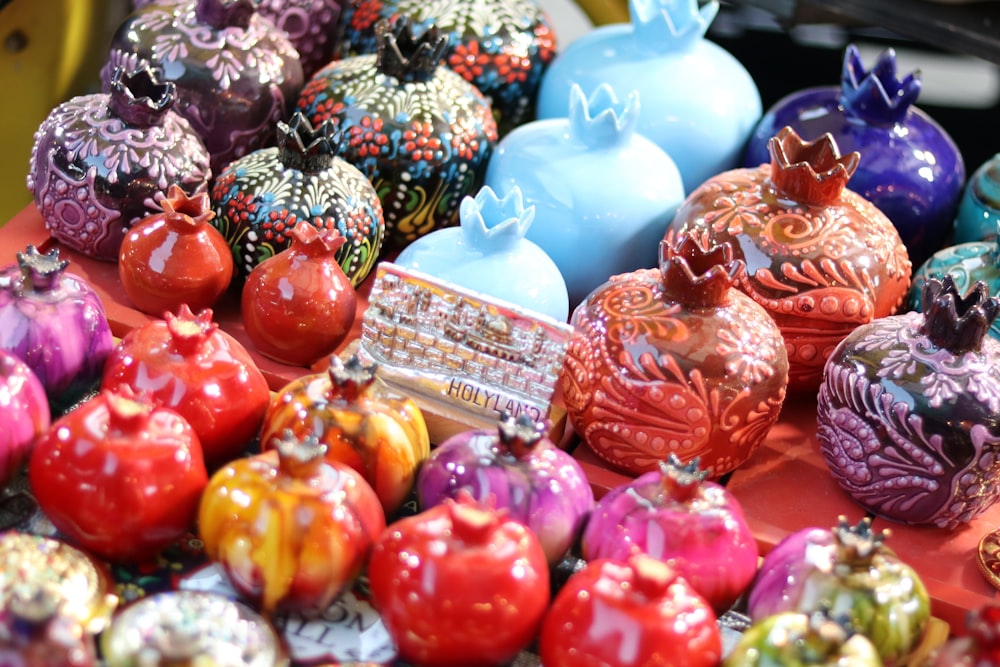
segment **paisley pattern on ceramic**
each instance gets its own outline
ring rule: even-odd
[[[344,6],[352,4],[349,0],[260,0],[258,11],[261,15],[271,20],[280,29],[287,33],[289,40],[298,52],[305,76],[308,77],[333,60],[337,45],[335,36],[339,27]]]
[[[444,64],[475,86],[490,99],[501,136],[533,118],[536,95],[545,68],[556,56],[556,37],[551,23],[538,2],[533,0],[357,0],[346,5],[344,13],[344,37],[340,49],[342,55],[350,56],[377,52],[377,42],[373,26],[379,18],[392,19],[399,15],[408,16],[421,30],[434,25],[449,38]]]
[[[271,147],[258,150],[230,164],[217,178],[212,188],[211,197],[216,216],[211,222],[224,236],[232,249],[237,268],[244,278],[260,263],[287,248],[291,241],[289,233],[300,220],[308,221],[319,229],[336,230],[348,240],[337,252],[337,260],[354,286],[359,284],[368,274],[378,258],[384,231],[381,203],[370,183],[359,170],[343,160],[334,160],[328,169],[312,174],[283,166],[279,158],[279,148]]]
[[[360,55],[333,62],[316,74],[300,93],[298,108],[315,126],[327,119],[347,134],[347,147],[342,156],[371,180],[382,202],[386,228],[386,245],[400,247],[437,228],[459,224],[459,204],[466,195],[474,195],[481,185],[487,163],[497,140],[497,129],[488,100],[473,86],[445,67],[436,66],[426,80],[405,82],[380,71],[376,64],[377,55]]]
[[[158,210],[158,203],[171,185],[179,185],[188,195],[204,190],[211,176],[208,151],[187,120],[171,110],[173,92],[159,87],[159,81],[146,70],[132,70],[110,94],[94,94],[75,97],[57,106],[42,123],[35,136],[27,185],[51,236],[70,248],[96,259],[116,261],[124,235],[131,225]],[[117,115],[112,98],[130,95],[133,87],[136,95],[120,104],[142,103],[143,99],[162,108],[134,122]]]
[[[957,244],[968,242],[992,240],[996,238],[1000,220],[1000,152],[979,167],[968,180],[962,195],[955,221],[953,242]]]
[[[770,319],[749,298],[733,289],[725,317],[716,315],[721,308],[688,309],[663,295],[659,270],[643,270],[617,276],[593,292],[575,312],[571,321],[576,330],[571,340],[560,385],[575,428],[596,454],[616,467],[635,473],[655,470],[670,453],[685,461],[700,457],[703,469],[716,478],[747,461],[776,420],[784,399],[787,367],[780,334]]]
[[[106,86],[115,67],[134,67],[142,63],[160,68],[166,78],[176,84],[178,97],[177,111],[187,119],[204,142],[212,158],[212,171],[217,174],[232,161],[252,151],[274,143],[276,122],[288,119],[296,96],[305,80],[298,54],[283,31],[277,30],[271,21],[255,13],[247,18],[243,27],[235,17],[232,25],[216,28],[203,21],[200,16],[202,6],[222,7],[210,11],[242,13],[249,0],[190,0],[182,3],[154,3],[134,12],[121,24],[113,37],[107,61],[100,73]]]
[[[919,329],[924,316],[916,312],[873,321],[847,338],[830,359],[818,399],[818,438],[825,458],[839,484],[861,505],[880,515],[905,523],[933,525],[950,529],[977,516],[1000,498],[1000,427],[995,416],[1000,410],[1000,370],[990,356],[976,349],[957,356],[932,343]],[[993,353],[1000,352],[1000,344],[993,342]],[[868,368],[871,379],[858,371]]]

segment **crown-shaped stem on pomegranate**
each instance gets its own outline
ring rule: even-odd
[[[165,218],[173,224],[193,228],[210,221],[215,217],[207,190],[202,190],[194,194],[189,195],[181,186],[174,184],[168,188],[166,196],[161,200],[160,205],[163,209]]]
[[[138,127],[148,127],[159,124],[164,115],[171,110],[176,99],[176,85],[171,81],[160,81],[160,75],[148,62],[142,61],[135,69],[127,70],[123,67],[116,67],[112,73],[108,105],[109,113],[118,118],[128,125]]]
[[[684,464],[676,454],[670,454],[666,461],[660,461],[661,480],[660,481],[665,497],[677,502],[686,502],[695,496],[708,474],[707,470],[700,469],[700,458],[696,457]]]
[[[683,233],[673,238],[662,240],[659,244],[661,283],[664,294],[677,301],[693,307],[710,307],[728,303],[730,290],[743,270],[745,263],[735,258],[732,246],[728,243],[719,243],[707,238],[698,238],[695,234]]]
[[[472,248],[498,250],[509,247],[524,238],[534,219],[535,209],[534,205],[524,206],[522,191],[515,184],[500,197],[490,186],[484,186],[476,193],[475,197],[467,196],[461,200],[459,213],[463,238]]]
[[[719,2],[712,0],[699,7],[699,0],[629,0],[629,14],[636,41],[643,50],[656,53],[687,50],[703,38],[719,10]]]
[[[872,520],[868,517],[864,517],[855,525],[851,525],[845,516],[841,515],[838,519],[838,524],[832,531],[839,553],[839,562],[849,567],[869,563],[882,546],[891,533],[887,529],[877,533],[872,530]]]
[[[786,126],[767,142],[770,155],[770,181],[780,197],[805,205],[825,206],[837,201],[857,168],[861,156],[856,150],[842,157],[837,142],[829,132],[812,141],[804,141],[791,126]]]
[[[60,259],[58,248],[53,248],[44,254],[40,253],[32,243],[26,246],[25,251],[16,253],[16,259],[21,275],[21,287],[27,291],[44,291],[52,289],[58,285],[69,263],[68,260]]]
[[[222,30],[228,28],[235,28],[244,29],[248,27],[253,16],[257,11],[260,0],[197,0],[195,15],[199,23],[205,24],[217,30]]]
[[[808,615],[807,636],[804,640],[810,649],[817,654],[826,657],[832,656],[839,651],[853,632],[849,615],[844,613],[833,614],[829,601],[824,601],[819,608]]]
[[[293,249],[313,257],[334,256],[348,240],[335,228],[319,228],[307,220],[299,220],[289,232]]]
[[[316,434],[310,433],[301,438],[295,435],[292,429],[285,428],[280,435],[275,435],[269,444],[278,452],[279,470],[283,473],[296,478],[307,478],[315,476],[324,462],[328,446],[321,442]]]
[[[394,20],[380,19],[375,26],[377,46],[376,67],[379,72],[405,83],[429,80],[441,63],[448,45],[448,37],[439,30],[436,25],[429,25],[420,35],[415,34],[411,20],[405,16],[397,16]]]
[[[870,71],[865,69],[858,48],[851,43],[845,51],[841,80],[841,102],[847,111],[871,124],[891,125],[903,120],[920,93],[921,83],[919,72],[912,72],[902,79],[897,78],[897,64],[895,51],[891,48],[883,51]]]
[[[174,349],[180,354],[185,356],[193,353],[217,330],[218,324],[213,319],[213,311],[209,308],[202,309],[196,316],[187,304],[180,304],[177,314],[167,311],[163,315]]]
[[[632,90],[624,101],[619,101],[611,85],[606,83],[599,84],[587,98],[579,84],[572,83],[569,95],[568,117],[570,138],[592,148],[608,147],[630,140],[637,125],[640,108],[638,91]]]
[[[987,284],[978,280],[964,297],[959,292],[952,274],[946,274],[942,279],[928,278],[922,289],[924,318],[922,330],[934,345],[957,355],[970,351],[979,350],[1000,308],[1000,299],[990,294]]]
[[[147,395],[136,391],[130,385],[122,385],[112,390],[103,390],[102,395],[108,410],[108,426],[109,430],[125,433],[134,433],[147,428],[147,421],[154,409],[154,405]]]
[[[281,120],[277,124],[277,140],[279,151],[279,159],[284,166],[305,173],[317,173],[328,169],[344,148],[344,133],[339,131],[334,123],[329,119],[324,121],[314,128],[307,118],[300,112],[295,112],[287,124]]]
[[[515,417],[507,412],[502,412],[498,427],[500,441],[515,458],[520,459],[526,456],[540,444],[545,438],[549,425],[545,420],[537,422],[525,413]]]
[[[365,364],[357,354],[353,354],[345,361],[336,355],[331,356],[327,372],[331,380],[333,391],[349,401],[354,400],[377,379],[377,363]]]

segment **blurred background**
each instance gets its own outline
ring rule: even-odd
[[[735,55],[756,79],[766,109],[783,96],[806,87],[839,84],[844,47],[851,42],[859,47],[867,66],[887,47],[895,48],[901,74],[920,69],[923,86],[917,105],[937,120],[961,146],[969,173],[1000,150],[1000,1],[936,2],[929,0],[834,0],[819,2],[788,0],[754,0],[747,2],[724,2],[708,36]],[[8,97],[0,107],[0,225],[32,201],[24,184],[34,132],[53,106],[75,95],[98,92],[98,74],[112,33],[131,8],[130,0],[0,0],[0,87]],[[551,17],[562,47],[597,24],[629,21],[626,0],[539,0]]]

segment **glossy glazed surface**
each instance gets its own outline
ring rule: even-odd
[[[732,55],[703,36],[719,8],[714,0],[700,7],[698,0],[629,0],[630,23],[599,26],[571,43],[557,55],[544,74],[538,96],[537,117],[543,119],[566,117],[572,84],[577,84],[588,94],[601,84],[610,84],[623,98],[635,89],[648,113],[640,115],[636,131],[662,148],[676,163],[688,193],[710,177],[738,165],[744,145],[761,116],[762,104],[759,92],[749,72]]]
[[[865,509],[897,522],[954,529],[982,513],[1000,499],[1000,490],[995,481],[1000,469],[1000,341],[986,335],[1000,307],[983,284],[968,293],[958,291],[954,282],[931,280],[925,284],[926,313],[910,313],[880,319],[857,329],[838,346],[828,361],[818,398],[817,437],[826,462],[841,487]]]
[[[858,151],[862,159],[846,186],[872,203],[893,222],[915,265],[920,263],[943,245],[951,232],[966,176],[963,158],[957,144],[936,121],[914,104],[920,92],[919,73],[897,78],[895,52],[889,48],[869,70],[865,70],[856,47],[849,45],[845,52],[841,86],[815,87],[793,93],[780,100],[764,114],[749,140],[743,158],[743,167],[753,167],[769,162],[768,141],[784,127],[791,125],[803,139],[814,140],[830,132],[843,153]]]
[[[612,87],[603,84],[590,91],[574,86],[562,114],[565,118],[534,121],[519,127],[501,140],[486,170],[486,184],[499,194],[518,188],[523,194],[525,205],[535,207],[535,219],[525,236],[540,247],[554,260],[565,280],[572,310],[612,275],[657,265],[657,244],[685,196],[677,165],[661,148],[635,130],[643,115],[638,93],[622,94],[620,101]]]
[[[31,370],[21,359],[4,350],[0,350],[0,420],[5,426],[0,432],[0,486],[6,485],[27,461],[34,444],[40,436],[47,432],[51,423],[50,406],[43,386]]]
[[[116,389],[126,386],[137,392],[143,392],[151,400],[182,415],[198,435],[207,465],[213,469],[239,456],[245,452],[259,428],[270,399],[269,385],[246,349],[232,336],[220,330],[212,318],[212,311],[206,309],[195,315],[183,305],[177,314],[168,313],[165,320],[153,320],[130,331],[113,350],[104,368],[102,389]]]
[[[963,191],[955,221],[953,241],[956,244],[978,241],[996,240],[998,227],[1000,223],[1000,152],[978,167],[969,178]]]
[[[536,424],[529,419],[518,420],[509,416],[494,430],[471,430],[457,434],[438,444],[421,467],[417,482],[417,494],[420,507],[426,509],[468,492],[481,503],[492,502],[496,507],[508,510],[510,517],[520,521],[533,530],[540,541],[550,564],[557,565],[576,543],[582,528],[594,506],[593,490],[578,462],[544,436],[547,423]]]
[[[385,519],[375,492],[358,474],[345,465],[323,460],[322,447],[314,441],[301,443],[293,436],[289,450],[281,448],[234,461],[215,472],[205,490],[198,513],[198,529],[209,558],[221,564],[235,589],[267,615],[279,609],[321,614],[339,594],[348,588],[364,567],[374,542],[385,528]]]
[[[674,219],[667,234],[704,235],[718,243],[731,242],[736,258],[745,261],[746,269],[739,281],[739,288],[767,309],[782,331],[790,365],[789,388],[813,391],[819,386],[824,363],[834,348],[854,327],[894,313],[902,305],[911,275],[911,264],[905,247],[890,220],[869,202],[844,186],[861,158],[857,153],[840,154],[835,141],[826,135],[812,142],[802,141],[791,127],[771,138],[771,163],[752,169],[737,169],[717,175],[691,194]]]
[[[133,562],[148,558],[189,531],[196,515],[199,501],[208,479],[198,436],[184,418],[172,410],[134,399],[128,390],[101,393],[60,418],[36,444],[29,463],[29,483],[40,508],[62,534],[88,552],[114,562]]]
[[[385,227],[382,206],[374,187],[360,171],[342,158],[345,144],[334,133],[333,124],[318,124],[315,128],[301,115],[295,114],[288,124],[278,123],[279,146],[259,149],[227,165],[212,185],[211,198],[215,217],[212,222],[224,235],[232,249],[237,270],[244,279],[257,265],[292,245],[291,231],[300,222],[308,222],[317,228],[339,232],[348,242],[338,250],[337,260],[354,286],[361,283],[377,261],[383,242]]]
[[[565,322],[569,314],[569,302],[566,282],[557,265],[545,250],[526,238],[535,219],[535,208],[524,204],[520,190],[515,186],[499,197],[489,186],[485,186],[473,197],[465,197],[460,208],[460,227],[436,230],[410,243],[393,262],[402,267],[419,271],[449,283],[547,316],[559,322]]]
[[[438,31],[413,31],[402,17],[384,37],[385,46],[381,54],[354,56],[335,61],[317,72],[301,91],[296,107],[315,125],[329,119],[349,137],[344,158],[371,180],[383,204],[387,246],[400,248],[436,228],[458,225],[461,198],[476,192],[481,185],[487,163],[497,140],[497,128],[488,99],[477,89],[453,71],[438,63],[448,39]]]
[[[732,286],[743,265],[733,261],[727,246],[705,251],[689,238],[683,245],[691,255],[670,257],[670,246],[664,242],[663,270],[645,269],[612,277],[576,309],[570,321],[574,328],[560,382],[565,404],[575,430],[601,459],[634,475],[656,469],[670,453],[687,462],[697,456],[713,478],[737,468],[752,455],[779,416],[788,380],[788,362],[780,331],[764,309]]]
[[[258,9],[259,14],[271,20],[275,26],[286,33],[292,45],[298,53],[306,79],[334,59],[337,44],[335,37],[341,24],[342,13],[346,6],[353,4],[345,0],[261,0]]]
[[[443,58],[446,65],[489,97],[501,136],[533,118],[537,92],[544,70],[556,55],[557,43],[554,27],[540,4],[535,0],[477,0],[459,3],[427,3],[420,0],[358,0],[345,5],[343,37],[339,51],[341,57],[376,53],[378,48],[374,25],[380,18],[407,17],[422,30],[433,25],[449,39]]]
[[[722,486],[699,478],[669,464],[661,471],[649,472],[608,492],[597,504],[588,521],[581,540],[582,554],[588,561],[603,558],[625,560],[632,554],[642,553],[668,563],[682,577],[720,614],[724,613],[748,587],[757,570],[758,548],[739,504]]]
[[[115,344],[103,305],[95,290],[80,278],[67,271],[68,262],[60,260],[57,248],[42,256],[32,245],[23,253],[18,253],[17,262],[0,268],[0,348],[12,353],[26,363],[42,384],[50,401],[59,404],[71,404],[98,381],[107,358]]]
[[[430,453],[429,437],[423,415],[412,399],[397,393],[376,380],[374,368],[361,365],[355,357],[344,363],[334,356],[327,371],[305,375],[285,386],[272,398],[264,418],[260,438],[263,450],[271,449],[287,428],[300,438],[312,434],[327,446],[326,458],[330,461],[349,466],[356,471],[375,489],[387,517],[393,517],[413,488],[419,466]]]
[[[77,96],[55,107],[39,127],[32,150],[27,185],[52,237],[70,248],[93,258],[116,262],[126,229],[141,219],[156,212],[155,203],[175,183],[191,195],[206,188],[212,173],[209,154],[198,133],[176,108],[177,91],[172,84],[163,81],[151,70],[134,66],[107,70],[106,93]]]
[[[357,312],[357,294],[336,258],[338,249],[347,241],[337,231],[318,230],[307,222],[299,222],[291,232],[291,246],[259,264],[250,274],[243,287],[241,299],[241,315],[245,330],[258,351],[285,364],[306,366],[334,352],[350,332]]]
[[[745,631],[722,663],[724,667],[882,667],[883,663],[871,641],[862,634],[848,634],[849,630],[824,617],[817,621],[817,615],[795,612],[782,612],[763,618]]]
[[[550,599],[549,574],[544,553],[535,535],[520,523],[474,502],[460,505],[451,501],[391,524],[374,547],[368,569],[372,601],[399,650],[400,657],[414,664],[459,667],[486,667],[508,663],[535,638]]]
[[[676,667],[711,667],[719,664],[722,653],[722,643],[715,615],[705,600],[694,591],[688,583],[665,564],[654,560],[637,558],[625,562],[613,559],[600,559],[589,562],[584,569],[574,574],[559,592],[546,615],[540,638],[540,655],[546,667],[649,667],[666,664]]]
[[[136,308],[155,317],[162,317],[165,312],[176,312],[183,303],[196,312],[213,306],[228,288],[234,272],[233,258],[228,245],[219,232],[207,222],[214,216],[206,191],[190,197],[177,186],[172,186],[161,203],[164,211],[144,218],[131,228],[123,240],[118,259],[119,277],[126,294]]]
[[[276,121],[288,119],[304,78],[299,56],[286,35],[268,19],[256,13],[256,3],[251,0],[188,0],[184,2],[154,3],[136,10],[121,23],[112,38],[107,60],[101,71],[101,80],[106,87],[115,67],[144,63],[157,64],[166,74],[164,78],[176,84],[178,113],[187,119],[211,155],[211,172],[217,175],[233,160],[274,142]]]

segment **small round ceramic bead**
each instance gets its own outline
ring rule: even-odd
[[[232,255],[224,238],[208,221],[214,216],[207,191],[190,196],[174,184],[161,203],[163,211],[143,218],[127,233],[120,249],[118,265],[121,285],[132,304],[143,312],[160,318],[165,312],[175,312],[183,303],[196,312],[213,306],[228,288],[234,272]]]
[[[955,221],[953,243],[958,244],[969,242],[994,240],[997,236],[997,230],[1000,225],[1000,152],[979,166],[968,180],[962,195]]]
[[[1000,428],[995,417],[1000,409],[1000,342],[985,335],[1000,309],[1000,299],[990,296],[984,283],[977,283],[968,294],[959,293],[953,280],[947,275],[943,280],[929,279],[924,286],[924,313],[909,313],[879,319],[859,327],[841,342],[828,360],[818,398],[817,438],[829,469],[842,488],[864,509],[900,523],[937,526],[951,530],[983,513],[1000,498],[1000,491],[994,481],[1000,472]]]
[[[315,125],[328,119],[348,136],[343,157],[371,180],[382,201],[386,227],[386,245],[398,249],[438,227],[455,226],[459,221],[459,205],[463,198],[478,191],[497,140],[497,128],[490,103],[478,89],[441,63],[448,40],[435,26],[416,32],[407,18],[400,15],[393,24],[381,19],[375,27],[379,48],[376,54],[354,56],[335,61],[317,72],[302,90],[296,107]]]
[[[857,46],[849,45],[845,51],[840,86],[814,87],[790,94],[766,111],[747,143],[742,164],[750,168],[769,161],[768,141],[784,127],[791,126],[803,139],[812,140],[830,132],[843,152],[858,151],[863,158],[848,182],[848,187],[870,201],[889,218],[896,227],[913,261],[918,264],[942,246],[951,231],[966,175],[963,158],[957,144],[936,121],[914,104],[922,87],[918,73],[898,78],[894,49],[884,51],[870,70],[865,70]]]
[[[27,185],[51,236],[71,249],[99,260],[117,261],[122,240],[130,225],[157,211],[156,204],[174,184],[190,195],[206,189],[211,175],[209,153],[194,128],[175,109],[176,87],[148,67],[116,68],[107,74],[109,92],[75,97],[57,106],[39,126],[32,151]]]
[[[892,222],[870,202],[845,186],[862,158],[856,151],[842,156],[834,138],[828,133],[813,141],[803,141],[791,127],[785,127],[769,143],[771,162],[751,169],[735,169],[715,176],[689,195],[670,224],[667,239],[679,233],[705,237],[716,243],[732,243],[735,258],[745,261],[746,271],[739,277],[738,287],[766,309],[782,330],[790,364],[789,386],[813,392],[821,382],[824,363],[836,345],[859,325],[893,314],[903,304],[913,269],[905,246]]]
[[[788,361],[781,332],[764,308],[733,287],[744,269],[727,244],[704,248],[692,237],[684,237],[675,248],[663,241],[660,270],[646,269],[616,276],[597,289],[574,311],[571,322],[574,328],[560,382],[565,404],[574,429],[597,455],[616,468],[635,474],[657,470],[670,453],[687,462],[699,456],[710,476],[719,477],[747,461],[775,423],[784,400],[788,378]]]
[[[374,25],[378,20],[405,16],[422,29],[433,25],[448,37],[448,46],[444,54],[444,63],[490,98],[501,136],[533,117],[537,92],[544,70],[556,55],[556,37],[553,26],[541,4],[536,0],[474,0],[458,3],[428,3],[423,0],[356,0],[345,5],[343,21],[343,39],[339,49],[341,57],[375,53],[379,47]]]
[[[642,115],[638,93],[634,92],[620,102],[609,84],[601,84],[587,97],[575,83],[571,90],[567,118],[540,120],[522,125],[500,141],[487,169],[486,184],[501,193],[517,186],[523,192],[526,205],[533,205],[539,215],[525,236],[540,246],[556,263],[567,284],[571,309],[612,275],[656,266],[658,242],[684,199],[684,188],[676,164],[661,148],[635,130]]]
[[[567,286],[559,268],[545,251],[525,237],[534,221],[535,207],[524,205],[520,189],[515,186],[500,197],[488,186],[484,186],[474,197],[465,197],[460,212],[460,227],[436,230],[410,244],[399,254],[394,263],[407,268],[417,270],[453,284],[565,322],[569,314]]]
[[[379,257],[385,232],[383,209],[375,188],[360,171],[345,160],[347,144],[328,121],[314,127],[301,113],[294,113],[289,123],[278,122],[278,146],[259,149],[229,164],[217,178],[211,190],[212,205],[216,215],[212,222],[223,234],[232,248],[239,275],[245,278],[260,263],[288,248],[291,242],[290,231],[302,220],[318,228],[338,231],[347,241],[339,247],[336,257],[352,285],[358,285],[365,279]]]
[[[640,116],[636,131],[662,148],[676,162],[688,193],[716,173],[738,166],[743,148],[761,115],[762,104],[758,88],[748,71],[735,57],[704,36],[719,10],[719,3],[694,0],[628,0],[630,22],[601,26],[575,40],[558,54],[543,75],[538,97],[537,117],[541,119],[565,117],[573,83],[588,92],[605,83],[622,93],[637,90],[644,106],[651,111]]]
[[[107,61],[101,71],[101,81],[107,85],[115,68],[147,64],[160,70],[164,78],[175,84],[178,98],[177,111],[188,120],[211,154],[211,170],[216,175],[230,162],[256,149],[273,144],[276,123],[289,117],[296,97],[305,80],[298,53],[285,33],[256,11],[258,0],[175,0],[150,4],[133,12],[120,24],[112,37]]]

